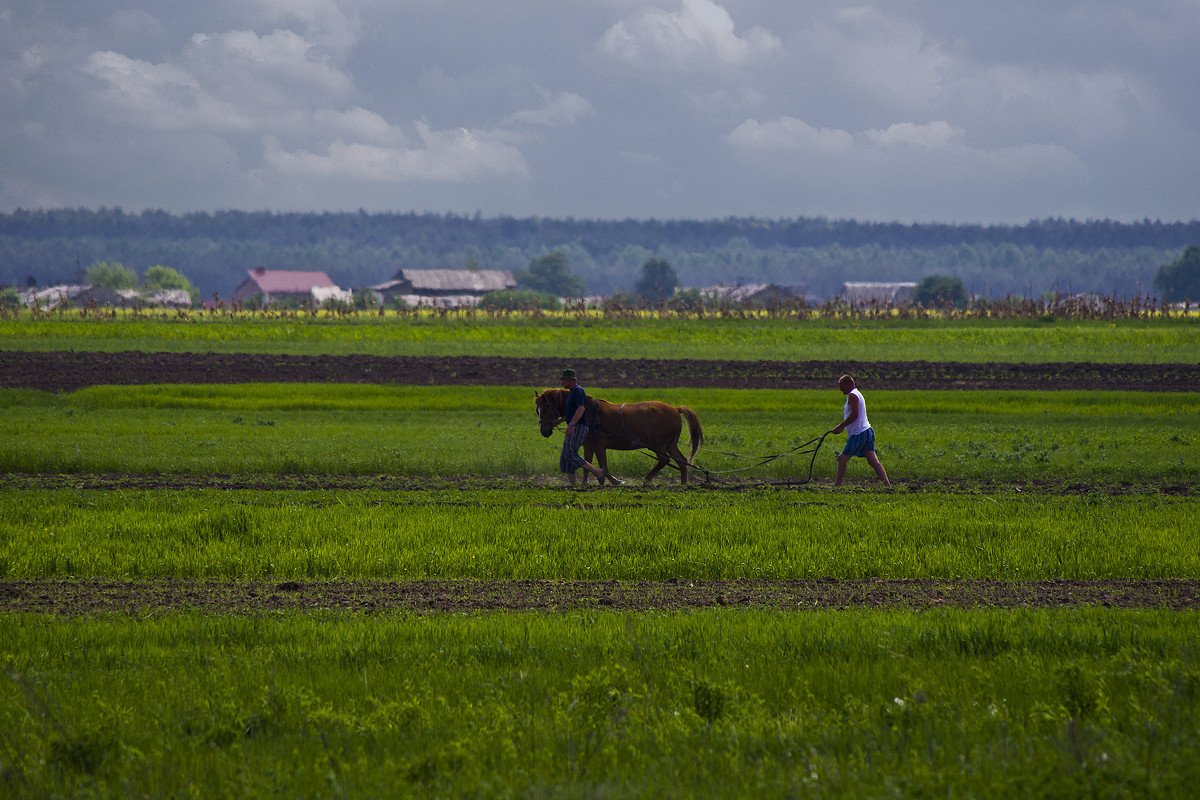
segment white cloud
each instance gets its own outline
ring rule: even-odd
[[[837,10],[816,21],[812,27],[799,33],[794,48],[805,80],[820,82],[869,100],[878,107],[926,112],[943,92],[956,64],[952,44],[928,37],[919,24],[909,20],[892,18],[872,8],[858,7]]]
[[[1141,80],[1111,69],[1095,72],[1066,68],[1037,68],[1013,65],[992,65],[966,77],[954,100],[963,115],[1004,133],[1033,129],[1045,136],[1090,143],[1122,137],[1141,120],[1162,118],[1155,92]]]
[[[315,106],[343,102],[354,94],[351,78],[315,51],[309,42],[294,32],[278,30],[262,37],[251,31],[237,30],[219,34],[196,34],[179,58],[155,64],[111,51],[94,52],[87,60],[82,71],[99,80],[105,89],[98,98],[109,116],[143,128],[159,130],[189,129],[241,131],[257,128],[290,129]]]
[[[348,13],[336,0],[256,0],[264,19],[273,25],[295,19],[304,26],[306,38],[311,39],[322,47],[337,53],[348,52],[358,41],[362,32],[362,24],[356,13]]]
[[[314,132],[337,138],[347,138],[352,140],[377,144],[390,144],[403,143],[405,138],[402,132],[388,123],[380,114],[360,107],[355,107],[345,111],[339,111],[328,109],[319,109],[313,114]]]
[[[682,70],[709,69],[715,66],[745,66],[761,60],[781,48],[779,37],[756,25],[740,36],[736,34],[733,20],[725,9],[711,0],[682,0],[680,10],[671,12],[655,7],[648,7],[614,24],[604,35],[598,45],[601,52],[640,67]]]
[[[421,145],[412,147],[375,145],[337,140],[331,143],[323,155],[302,150],[287,151],[275,137],[267,137],[264,142],[266,161],[279,172],[292,175],[328,178],[346,178],[376,182],[432,181],[457,183],[498,175],[527,175],[528,167],[521,152],[489,134],[464,130],[434,131],[424,122],[416,125]]]
[[[698,111],[710,114],[740,114],[762,106],[765,100],[764,93],[752,87],[743,86],[738,88],[717,90],[708,92],[698,91],[691,93],[690,97],[692,106]]]
[[[141,128],[156,130],[184,130],[191,129],[244,130],[251,127],[252,121],[236,107],[213,98],[188,71],[170,64],[155,64],[109,51],[92,53],[84,67],[84,72],[103,82],[107,88],[101,99],[105,104],[105,111],[114,119],[127,121]]]
[[[944,149],[962,141],[965,131],[944,121],[936,121],[928,124],[896,123],[883,130],[874,129],[865,131],[861,134],[862,141],[882,150],[904,147],[915,147],[925,149]]]
[[[987,149],[968,144],[965,131],[942,120],[921,124],[905,122],[882,128],[853,132],[839,129],[817,128],[790,116],[764,122],[746,120],[729,134],[728,141],[740,158],[747,163],[776,172],[804,175],[838,176],[870,184],[900,181],[916,186],[934,185],[943,179],[949,187],[968,177],[1008,183],[1018,179],[1041,178],[1054,174],[1078,177],[1087,170],[1076,155],[1061,145],[1032,143]]]
[[[1160,104],[1153,89],[1144,81],[1112,67],[1089,70],[1076,66],[1021,62],[975,61],[968,42],[931,35],[920,20],[893,16],[871,7],[830,9],[799,34],[790,48],[805,86],[817,87],[827,106],[837,102],[860,119],[907,117],[943,118],[982,136],[987,135],[996,146],[1028,138],[1084,144],[1122,136],[1136,125],[1136,119],[1161,116]]]
[[[289,30],[276,30],[264,36],[245,30],[235,30],[219,34],[196,34],[185,56],[189,68],[201,77],[214,93],[233,94],[246,98],[247,102],[275,107],[296,104],[309,105],[348,98],[354,90],[351,77],[335,65],[330,58],[301,35]]]
[[[416,121],[412,138],[377,111],[349,102],[358,94],[351,75],[339,67],[329,49],[293,30],[276,29],[266,34],[240,29],[211,34],[195,34],[178,57],[156,63],[109,51],[97,51],[88,59],[83,71],[105,87],[98,99],[111,122],[162,132],[212,131],[227,134],[258,134],[265,170],[249,168],[246,175],[259,183],[272,173],[282,178],[312,178],[380,183],[427,182],[459,183],[499,176],[528,178],[529,165],[513,143],[520,138],[512,132],[461,127],[437,130],[424,121]],[[544,126],[568,125],[594,112],[590,103],[577,93],[540,91],[542,105],[510,114],[505,122]],[[330,30],[350,38],[353,26],[329,1],[313,0],[296,4],[261,0],[260,6],[277,16],[295,16],[309,31]]]
[[[510,115],[507,121],[554,127],[575,124],[580,118],[594,113],[593,106],[584,98],[572,92],[561,92],[555,97],[545,90],[541,90],[542,104],[539,108],[518,111]]]
[[[854,147],[854,136],[846,131],[823,128],[818,129],[799,119],[784,116],[762,124],[753,119],[745,121],[729,134],[729,142],[741,151],[753,152],[847,153]]]
[[[597,3],[465,0],[274,0],[181,4],[101,0],[0,2],[0,208],[33,203],[172,207],[440,208],[471,212],[585,216],[772,215],[797,213],[1022,220],[1042,214],[1178,218],[1197,215],[1200,96],[1192,87],[1199,20],[1194,0],[1109,0],[1078,4],[983,4],[938,0],[775,3],[758,0],[603,0]]]

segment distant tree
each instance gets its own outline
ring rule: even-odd
[[[190,280],[173,268],[158,265],[147,268],[143,276],[142,288],[153,291],[181,289],[189,292],[195,288]]]
[[[571,272],[567,256],[558,250],[542,257],[532,260],[527,271],[521,271],[515,276],[519,286],[536,292],[550,293],[558,297],[572,297],[581,296],[586,288],[582,278]]]
[[[966,292],[961,279],[938,275],[929,275],[922,279],[916,286],[913,297],[914,301],[926,307],[939,307],[949,303],[955,306],[963,306],[966,302]]]
[[[1153,284],[1167,302],[1178,302],[1186,299],[1195,301],[1200,300],[1200,247],[1193,245],[1187,247],[1179,259],[1171,263],[1160,266],[1153,279]]]
[[[136,271],[118,262],[97,261],[85,273],[87,282],[91,285],[116,290],[136,289],[138,285],[138,277]]]
[[[679,284],[679,278],[677,273],[665,259],[651,258],[643,263],[640,277],[635,286],[635,291],[649,302],[655,302],[660,299],[669,299],[674,293],[676,288]]]

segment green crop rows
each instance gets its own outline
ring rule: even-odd
[[[812,493],[744,492],[733,499],[721,493],[614,492],[584,501],[543,489],[461,490],[386,492],[108,491],[37,491],[0,490],[6,510],[0,528],[0,575],[23,578],[60,576],[314,579],[355,578],[585,579],[892,578],[1083,579],[1200,577],[1200,550],[1178,546],[1180,532],[1200,529],[1200,508],[1193,498],[989,495],[979,497],[900,495],[873,499]]]
[[[1089,320],[908,320],[744,318],[666,319],[656,317],[606,319],[597,315],[516,316],[495,320],[481,313],[455,314],[321,316],[210,315],[196,313],[152,319],[125,314],[116,319],[78,318],[72,314],[46,319],[0,319],[0,350],[40,350],[329,354],[360,354],[420,356],[471,356],[680,359],[1019,362],[1195,363],[1200,346],[1200,316],[1113,321]]]
[[[278,385],[95,387],[64,395],[26,390],[0,390],[0,435],[4,440],[0,470],[17,473],[283,474],[489,476],[547,476],[556,467],[558,442],[538,436],[531,388]],[[874,391],[869,401],[881,455],[901,480],[1085,481],[1099,487],[1117,482],[1155,483],[1200,481],[1200,460],[1188,456],[1200,442],[1200,430],[1178,422],[1200,416],[1200,395],[1129,392],[1048,392]],[[811,458],[787,456],[757,467],[762,458],[739,459],[722,453],[763,457],[789,452],[839,423],[843,397],[836,391],[724,390],[674,389],[652,391],[618,390],[596,393],[616,403],[657,398],[697,409],[705,429],[705,448],[696,461],[722,478],[807,479]],[[653,461],[637,453],[613,453],[611,464],[616,473],[635,478],[647,472]],[[813,465],[813,478],[831,478],[839,437],[828,438]]]
[[[689,614],[497,614],[466,618],[300,614],[259,617],[205,617],[185,612],[139,620],[124,618],[53,621],[18,613],[4,619],[6,679],[0,682],[0,793],[10,797],[907,797],[1185,797],[1200,783],[1200,672],[1195,657],[1196,612],[1077,611],[796,613],[715,611]]]
[[[516,797],[1029,796],[1180,797],[1200,782],[1200,690],[1194,610],[763,611],[365,614],[324,611],[211,615],[149,607],[137,616],[90,614],[75,618],[0,611],[0,797]],[[852,464],[847,491],[829,487],[838,437],[829,437],[807,484],[808,458],[788,458],[684,488],[668,470],[655,485],[579,492],[558,487],[558,439],[537,434],[529,387],[205,386],[95,387],[68,394],[0,389],[0,588],[10,595],[42,579],[408,580],[859,578],[1200,580],[1199,397],[1195,393],[870,391],[878,448],[897,489],[883,493],[862,463]],[[1200,329],[1193,320],[1000,324],[964,322],[801,324],[785,320],[321,319],[78,320],[0,320],[0,348],[671,358],[1195,362]],[[654,397],[696,408],[706,429],[700,465],[719,473],[747,463],[716,451],[764,456],[788,451],[837,424],[843,399],[837,391],[666,390],[600,392],[618,403]],[[614,470],[633,479],[650,467],[647,457],[615,453]]]

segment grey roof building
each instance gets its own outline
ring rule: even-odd
[[[426,305],[438,307],[476,305],[487,292],[515,289],[516,283],[512,271],[504,270],[426,269],[399,269],[393,279],[368,288],[380,295],[385,302],[399,297],[408,305]]]
[[[912,301],[913,292],[917,285],[915,282],[844,282],[841,296],[850,303],[855,304],[876,302],[885,303],[905,304]]]

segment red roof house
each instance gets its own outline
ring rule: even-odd
[[[259,266],[248,271],[248,278],[233,291],[233,302],[243,302],[252,298],[261,292],[264,305],[287,298],[295,298],[301,301],[311,299],[314,287],[339,287],[322,271],[269,270]]]

